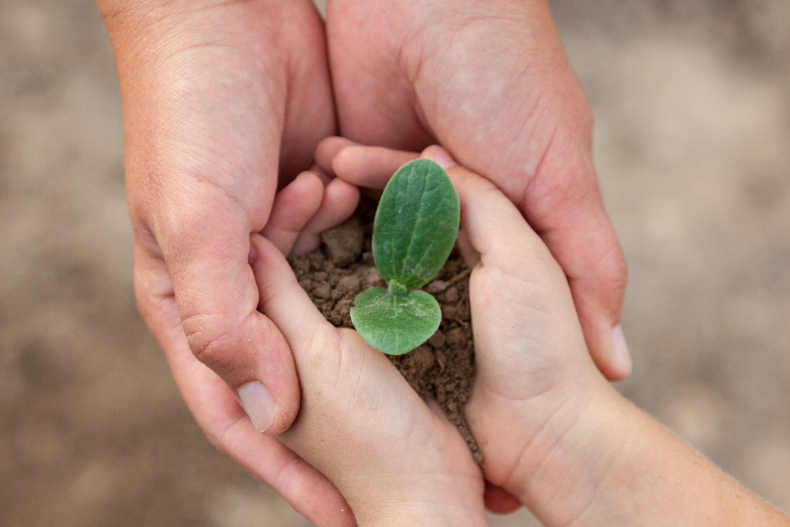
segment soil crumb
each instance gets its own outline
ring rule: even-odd
[[[468,444],[476,461],[482,464],[482,455],[472,435],[464,416],[464,407],[470,395],[475,375],[474,356],[468,286],[470,271],[458,255],[452,254],[434,280],[425,286],[425,290],[434,295],[441,306],[443,318],[439,330],[424,344],[402,356],[387,356],[423,400],[435,400],[458,429]],[[349,314],[354,298],[368,287],[386,287],[375,266],[371,250],[371,241],[376,204],[364,199],[353,217],[341,225],[322,234],[322,246],[311,254],[289,260],[299,282],[328,321],[338,327],[354,328]]]

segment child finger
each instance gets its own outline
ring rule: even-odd
[[[320,207],[298,235],[291,249],[291,255],[296,256],[308,253],[320,246],[320,233],[341,224],[351,216],[359,203],[359,188],[339,178],[335,178],[324,188],[323,197]]]
[[[332,165],[335,175],[349,182],[361,187],[383,189],[394,173],[404,164],[419,157],[417,153],[394,150],[382,147],[360,146],[347,146],[337,151],[332,161]]]
[[[335,178],[334,174],[329,172],[316,163],[310,167],[309,172],[311,172],[318,176],[324,186],[328,185]]]
[[[522,505],[520,501],[514,495],[500,487],[492,484],[487,481],[485,482],[484,501],[488,510],[496,514],[509,514],[519,509]]]
[[[288,342],[292,350],[298,350],[302,339],[309,338],[320,328],[328,323],[314,305],[307,294],[298,283],[292,270],[285,258],[270,241],[254,233],[251,237],[251,243],[256,255],[251,265],[254,276],[259,292],[259,302],[258,309],[276,325]]]
[[[333,159],[340,150],[349,146],[357,146],[360,144],[346,138],[333,136],[323,139],[316,148],[315,157],[316,164],[324,171],[331,176],[335,176],[332,165]]]
[[[459,229],[456,242],[456,246],[461,256],[465,262],[468,268],[473,269],[480,260],[481,259],[480,254],[473,245],[464,229]]]
[[[321,207],[324,190],[324,186],[319,176],[311,172],[303,172],[292,182],[280,191],[275,197],[269,219],[261,234],[268,239],[285,255],[289,253],[299,233]]]

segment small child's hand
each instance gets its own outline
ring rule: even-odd
[[[470,297],[478,376],[465,414],[484,456],[483,466],[487,480],[522,501],[545,526],[590,525],[790,525],[790,519],[751,493],[652,418],[638,409],[614,390],[595,367],[587,349],[566,278],[544,244],[508,199],[490,182],[454,163],[445,150],[432,146],[421,154],[445,167],[460,197],[462,229],[458,239],[463,253],[474,266],[470,280]],[[380,149],[374,157],[366,147],[344,145],[333,139],[322,143],[327,150],[335,149],[331,165],[337,175],[357,184],[366,184],[366,174],[375,174],[375,159],[380,157],[379,170],[404,154],[389,155]]]
[[[477,373],[473,391],[465,412],[473,433],[484,455],[485,476],[488,481],[523,499],[532,495],[522,487],[535,480],[541,470],[555,470],[551,477],[560,479],[569,476],[550,462],[560,439],[583,419],[590,402],[612,390],[590,357],[566,277],[542,240],[531,228],[518,210],[493,183],[452,162],[443,148],[431,147],[422,154],[444,165],[457,190],[461,204],[461,223],[466,254],[479,253],[467,258],[475,263],[470,279],[470,295]],[[534,513],[546,504],[525,502]],[[567,510],[569,518],[578,511]]]
[[[595,392],[607,384],[590,358],[565,275],[542,240],[531,228],[518,210],[493,183],[456,164],[444,149],[430,146],[421,156],[435,160],[446,169],[458,193],[461,204],[461,228],[458,247],[473,270],[470,279],[470,297],[475,344],[477,375],[473,392],[466,412],[470,426],[483,453],[486,479],[494,485],[520,496],[524,495],[514,482],[530,481],[523,472],[524,453],[552,445],[543,443],[574,424]],[[385,172],[417,155],[355,145],[343,140],[331,139],[318,148],[333,153],[331,164],[318,157],[319,163],[332,167],[338,176],[361,186],[381,187],[388,181]]]
[[[336,328],[326,321],[297,282],[292,270],[276,247],[260,236],[254,234],[250,240],[257,256],[252,265],[260,295],[259,309],[278,326],[292,350],[302,392],[301,409],[294,423],[279,439],[334,483],[348,502],[360,525],[428,525],[450,523],[454,525],[485,525],[482,476],[464,441],[452,425],[428,408],[384,355],[372,348],[353,330]]]

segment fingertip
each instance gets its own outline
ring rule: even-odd
[[[256,380],[247,383],[238,388],[237,392],[242,407],[256,430],[262,433],[266,433],[271,427],[274,421],[277,408],[277,405],[271,393],[262,382]]]
[[[619,381],[630,375],[633,366],[631,357],[620,322],[627,279],[627,266],[614,229],[604,212],[597,220],[588,222],[585,232],[574,232],[564,237],[548,236],[549,246],[566,273],[588,347],[596,365],[603,375],[610,381]]]
[[[287,187],[295,188],[298,193],[302,195],[307,195],[311,196],[317,193],[320,197],[320,192],[316,192],[323,189],[324,183],[322,176],[314,170],[308,170],[300,173]]]
[[[327,173],[331,175],[335,175],[333,168],[333,160],[339,151],[346,147],[359,144],[342,137],[333,136],[323,139],[316,148],[315,156],[316,164]]]
[[[628,377],[632,371],[633,364],[630,352],[625,337],[622,326],[618,324],[610,333],[611,346],[611,350],[610,354],[611,358],[608,370],[605,375],[610,381],[620,381]]]
[[[268,239],[284,254],[289,254],[298,234],[310,220],[320,208],[324,191],[324,184],[318,174],[309,171],[301,173],[288,185],[277,194],[274,201],[268,222],[261,232]]]
[[[321,233],[346,221],[354,212],[359,204],[360,192],[358,187],[339,178],[335,178],[325,187],[321,206],[298,234],[291,247],[290,256],[298,256],[306,254],[318,248],[321,243]]]
[[[278,193],[275,197],[269,220],[267,225],[274,225],[279,228],[294,231],[300,230],[303,226],[315,213],[321,205],[324,188],[324,184],[321,179],[316,173],[309,171],[304,171]]]
[[[363,186],[371,186],[362,184],[366,182],[365,177],[367,156],[366,158],[366,147],[362,146],[347,146],[337,150],[332,159],[332,170],[336,176],[352,184]]]
[[[487,509],[496,514],[509,514],[519,509],[522,505],[520,501],[512,494],[500,487],[485,481],[484,500]]]
[[[356,209],[359,203],[360,195],[360,191],[359,187],[340,178],[335,178],[325,187],[323,197],[322,206],[325,202],[333,212],[332,216],[340,222],[345,221]]]
[[[446,149],[438,145],[432,145],[424,150],[421,156],[422,158],[431,159],[441,166],[445,170],[452,166],[457,164],[456,160],[453,157]]]
[[[255,339],[254,352],[258,357],[250,370],[246,373],[255,377],[237,388],[237,393],[244,409],[256,430],[267,435],[277,435],[288,429],[295,419],[299,408],[301,390],[290,343],[282,331],[269,317],[262,313],[258,313],[259,338]]]
[[[633,364],[631,356],[622,327],[619,323],[613,328],[608,320],[601,316],[600,312],[593,312],[587,307],[580,307],[577,302],[577,311],[587,346],[594,364],[605,378],[612,382],[620,381],[628,377],[632,372]]]

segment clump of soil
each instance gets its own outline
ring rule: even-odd
[[[404,355],[388,357],[417,393],[425,400],[435,400],[464,437],[478,463],[482,462],[482,455],[465,420],[463,411],[471,391],[475,373],[468,286],[470,271],[459,257],[453,253],[433,281],[424,289],[434,295],[441,306],[443,318],[439,330],[424,344]],[[322,234],[322,246],[311,254],[289,260],[299,282],[328,321],[338,327],[353,328],[350,311],[354,298],[368,287],[386,287],[375,266],[371,250],[371,242],[375,205],[364,199],[354,216],[343,224]]]

